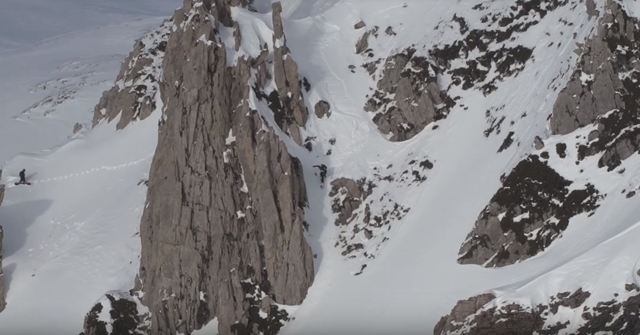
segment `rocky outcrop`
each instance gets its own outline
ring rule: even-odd
[[[330,117],[331,115],[331,110],[330,112],[331,107],[329,103],[323,100],[322,100],[315,104],[314,111],[315,113],[318,118]]]
[[[124,334],[131,335],[142,335],[149,334],[148,330],[149,324],[149,315],[145,308],[140,303],[138,298],[128,293],[120,292],[109,292],[98,302],[93,306],[90,312],[86,315],[84,323],[84,332],[79,335],[107,335],[111,334],[116,335]]]
[[[362,179],[357,182],[351,179],[345,178],[339,178],[331,182],[332,189],[329,194],[330,197],[334,198],[332,202],[332,210],[338,216],[335,222],[336,226],[349,224],[354,218],[354,211],[359,208],[362,203],[372,192],[372,183],[365,191],[366,180]]]
[[[297,66],[287,50],[280,17],[280,3],[274,4],[274,51],[265,50],[257,59],[228,59],[227,46],[218,40],[217,31],[236,26],[231,22],[229,5],[243,5],[237,1],[206,1],[188,0],[174,16],[176,29],[167,42],[163,65],[164,80],[160,87],[165,108],[159,132],[159,141],[150,172],[147,201],[141,224],[142,256],[136,290],[144,292],[142,302],[151,310],[151,334],[191,333],[217,316],[220,334],[274,334],[288,317],[276,304],[296,305],[302,302],[314,277],[312,252],[303,235],[304,209],[308,204],[301,163],[289,154],[285,145],[260,114],[264,112],[249,108],[250,95],[255,94],[262,99],[267,98],[278,126],[300,144],[298,128],[306,122],[307,113],[300,89]],[[263,92],[268,76],[274,79],[277,89],[269,94]],[[269,52],[273,52],[273,64],[268,61]]]
[[[630,18],[617,2],[609,0],[605,5],[606,9],[598,25],[598,31],[580,50],[582,55],[579,63],[565,89],[561,91],[554,106],[550,121],[550,128],[553,135],[566,135],[586,126],[592,128],[587,137],[578,137],[577,156],[569,157],[567,143],[556,143],[554,148],[546,148],[544,142],[538,136],[534,142],[535,149],[543,151],[538,155],[532,155],[520,162],[508,176],[504,178],[502,186],[480,215],[473,229],[461,247],[459,261],[464,264],[480,264],[486,266],[504,266],[531,257],[542,251],[566,229],[570,218],[581,213],[588,213],[596,210],[598,201],[603,197],[593,185],[587,184],[568,192],[567,186],[574,183],[561,176],[545,162],[551,152],[561,159],[574,160],[577,165],[587,156],[601,155],[597,165],[612,170],[640,149],[640,89],[637,84],[640,79],[640,48],[637,43],[640,39],[640,30],[635,19]],[[593,8],[587,2],[587,9],[593,12]]]
[[[474,15],[481,16],[481,23],[486,25],[486,29],[470,29],[466,19],[455,14],[450,21],[459,24],[460,38],[452,42],[437,46],[430,51],[431,56],[439,67],[445,70],[453,79],[452,85],[459,86],[464,90],[477,89],[487,95],[497,91],[499,83],[510,77],[514,77],[524,70],[525,66],[533,57],[533,49],[523,45],[507,46],[506,41],[517,41],[517,37],[540,23],[551,12],[570,3],[565,0],[548,0],[542,6],[540,0],[515,0],[512,6],[500,7],[499,11],[492,6],[482,3],[472,6],[471,10],[475,11]],[[436,28],[445,29],[449,24],[442,24]]]
[[[551,124],[553,130],[561,133],[591,124],[594,129],[585,142],[578,147],[579,159],[603,153],[597,166],[606,167],[610,171],[619,166],[621,162],[640,150],[640,88],[637,83],[640,79],[640,30],[639,21],[630,17],[615,1],[608,1],[597,35],[583,47],[584,53],[579,67],[573,75],[572,79],[555,106]],[[597,62],[601,64],[596,68],[589,62]],[[575,91],[576,96],[567,96]],[[575,107],[574,111],[569,109]]]
[[[432,64],[424,57],[417,55],[415,49],[409,48],[402,52],[389,57],[386,61],[380,79],[377,83],[377,89],[369,99],[364,107],[365,111],[375,113],[373,120],[383,134],[388,135],[390,141],[404,141],[412,138],[419,133],[430,123],[445,117],[448,113],[447,96],[441,90],[438,84],[438,68]]]
[[[293,59],[287,46],[281,18],[282,7],[279,1],[272,4],[273,14],[273,18],[274,34],[273,38],[274,48],[274,77],[277,89],[277,97],[280,101],[280,109],[272,109],[275,115],[275,119],[278,126],[283,130],[289,134],[298,145],[302,145],[302,139],[299,128],[305,126],[308,116],[308,112],[302,95],[301,82],[298,72],[298,68],[297,64]]]
[[[625,285],[625,292],[621,294],[615,293],[610,300],[586,303],[592,294],[580,288],[572,292],[562,292],[550,297],[547,304],[532,305],[508,299],[498,300],[491,294],[485,294],[461,301],[453,308],[451,314],[443,317],[435,327],[433,333],[437,335],[467,335],[520,334],[524,335],[535,334],[553,335],[566,334],[640,334],[640,324],[637,316],[640,311],[640,290],[635,283]]]
[[[2,269],[2,255],[0,254],[0,312],[1,312],[5,309],[6,305],[5,296],[4,281],[4,277]],[[0,204],[2,204],[4,197],[4,185],[0,185]],[[0,226],[0,252],[2,251],[2,242],[4,237],[3,232],[2,226]],[[0,169],[0,179],[2,176],[2,172]]]
[[[369,37],[373,35],[377,37],[379,27],[375,25],[375,27],[371,29],[366,31],[363,35],[357,42],[355,48],[355,52],[358,54],[362,54],[366,52],[370,51],[369,46]],[[366,26],[365,25],[361,20],[362,23],[359,23],[354,26],[355,29],[359,29]]]
[[[634,29],[635,22],[627,16],[616,2],[609,0],[604,11],[604,15],[596,33],[580,50],[582,55],[578,67],[565,88],[561,91],[555,104],[550,122],[551,131],[555,134],[568,134],[595,121],[600,116],[612,110],[625,109],[625,98],[628,94],[627,89],[619,75],[621,71],[626,72],[633,69],[638,57],[637,46],[635,52],[627,53],[628,49],[639,35]]]
[[[158,29],[136,41],[134,49],[123,62],[114,87],[104,93],[94,111],[92,126],[94,127],[105,118],[109,122],[120,116],[116,128],[123,129],[132,121],[145,119],[157,108],[159,81],[162,75],[162,61],[173,22],[173,20],[168,20]]]
[[[521,161],[503,181],[503,185],[494,196],[479,216],[474,228],[461,247],[458,262],[465,264],[476,264],[489,267],[504,266],[532,257],[547,247],[568,227],[569,221],[573,216],[583,213],[593,211],[598,207],[599,193],[592,185],[588,184],[583,187],[575,187],[572,182],[562,177],[536,155],[532,155],[525,160]]]
[[[434,328],[434,334],[442,334],[460,329],[466,318],[476,313],[484,306],[496,298],[494,294],[486,293],[472,297],[466,300],[462,300],[458,302],[449,315],[442,317]]]

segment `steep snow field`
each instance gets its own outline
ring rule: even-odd
[[[583,287],[593,293],[589,301],[603,301],[623,292],[624,283],[634,282],[640,248],[640,198],[625,199],[620,190],[639,186],[640,157],[633,155],[620,166],[633,173],[609,175],[595,168],[584,175],[608,196],[594,216],[581,215],[572,220],[566,232],[543,253],[527,261],[496,270],[456,263],[459,249],[485,205],[500,186],[500,176],[510,171],[532,148],[534,137],[547,135],[547,120],[558,93],[548,87],[563,87],[577,62],[576,42],[583,42],[592,32],[596,18],[589,18],[583,7],[557,9],[509,45],[535,47],[534,58],[519,75],[498,83],[498,90],[487,98],[477,91],[453,88],[451,94],[463,97],[447,118],[407,142],[387,142],[363,108],[375,84],[362,65],[369,60],[353,51],[363,31],[352,28],[361,19],[370,27],[394,27],[395,37],[381,33],[370,45],[376,58],[384,58],[412,45],[425,57],[432,46],[459,38],[458,27],[449,21],[454,14],[466,17],[471,27],[481,27],[480,15],[468,9],[481,1],[421,0],[394,1],[336,0],[283,0],[286,39],[301,74],[313,84],[307,96],[310,107],[323,98],[331,103],[333,115],[327,119],[310,118],[305,136],[316,136],[322,151],[332,150],[331,156],[320,156],[287,143],[303,163],[311,207],[306,214],[310,227],[308,239],[316,255],[316,278],[303,305],[287,308],[295,319],[284,327],[281,334],[430,334],[436,322],[459,300],[490,290],[525,303],[547,303],[550,295]],[[144,30],[157,27],[180,1],[150,1],[11,0],[0,3],[0,154],[4,183],[9,185],[0,213],[5,236],[3,253],[8,306],[0,316],[0,334],[71,334],[80,332],[84,315],[98,298],[111,289],[130,289],[137,270],[140,245],[137,234],[147,189],[138,183],[146,177],[157,140],[157,112],[149,119],[116,132],[114,122],[89,131],[91,112],[102,91],[111,87],[120,63]],[[334,226],[328,187],[321,189],[313,165],[327,164],[329,181],[340,177],[376,179],[374,168],[399,176],[412,160],[428,157],[434,164],[423,184],[379,182],[375,195],[389,194],[394,201],[412,210],[383,235],[362,243],[377,259],[346,259],[335,246],[340,230]],[[271,16],[239,10],[232,13],[240,23],[245,44],[271,37]],[[497,154],[505,135],[483,137],[487,124],[485,111],[500,105],[518,142]],[[21,168],[26,168],[32,187],[11,187]],[[567,176],[577,176],[577,168],[567,161],[560,172]],[[558,141],[570,142],[575,134],[544,139],[549,146]],[[623,1],[629,10],[640,16],[640,5],[634,0]],[[257,11],[270,12],[270,1],[256,1]],[[77,136],[71,136],[76,121],[86,126]],[[496,1],[491,5],[497,9],[510,5],[509,1]],[[214,322],[201,333],[214,334]],[[364,263],[368,266],[362,274],[354,276]],[[574,25],[559,24],[562,19]]]
[[[376,45],[370,45],[376,58],[413,45],[424,54],[435,44],[451,42],[457,33],[457,25],[449,21],[454,14],[467,19],[471,28],[482,27],[479,15],[468,9],[482,1],[407,1],[394,3],[383,1],[317,1],[313,3],[301,0],[285,2],[287,39],[302,76],[307,76],[314,87],[310,93],[312,106],[317,95],[329,100],[335,111],[329,120],[320,120],[310,128],[313,136],[337,139],[332,155],[328,156],[329,180],[340,177],[374,179],[374,166],[383,169],[390,164],[398,165],[401,172],[408,160],[429,157],[436,165],[427,175],[428,180],[420,186],[379,185],[401,204],[412,208],[411,212],[386,235],[390,239],[361,276],[351,276],[361,265],[356,261],[346,261],[334,247],[337,233],[330,220],[333,216],[327,199],[324,212],[310,221],[312,239],[320,240],[322,257],[316,279],[305,302],[293,316],[297,319],[284,327],[283,334],[363,333],[372,334],[429,334],[440,317],[449,313],[456,301],[490,290],[525,304],[548,303],[550,296],[582,287],[592,292],[591,305],[614,298],[614,294],[625,295],[624,284],[634,281],[640,247],[635,242],[640,235],[639,225],[640,213],[638,199],[625,199],[621,191],[639,183],[637,176],[640,160],[636,154],[624,162],[623,168],[633,173],[613,176],[595,168],[584,177],[610,195],[592,218],[583,214],[572,220],[568,230],[542,254],[522,263],[498,269],[489,269],[456,263],[459,248],[479,214],[500,185],[499,176],[510,171],[524,155],[531,152],[534,135],[546,137],[547,118],[558,94],[549,87],[563,88],[576,63],[576,42],[583,42],[592,32],[596,19],[589,19],[583,5],[556,10],[508,45],[535,47],[533,62],[528,62],[522,74],[498,84],[498,92],[486,97],[475,91],[452,91],[463,98],[437,130],[427,129],[410,141],[399,143],[386,142],[363,110],[369,88],[375,85],[364,69],[360,68],[364,58],[354,54],[353,49],[363,30],[353,30],[353,24],[362,19],[368,26],[393,27],[397,35],[392,38],[381,33]],[[485,110],[503,105],[507,122],[512,120],[517,142],[504,152],[496,153],[505,135],[485,138],[482,134],[486,126]],[[580,172],[571,162],[561,163],[563,175],[575,176]],[[497,9],[511,5],[511,1],[498,1],[491,5]],[[637,2],[627,0],[626,5],[637,10]],[[434,28],[445,24],[454,25],[443,31]],[[357,65],[356,73],[349,73],[349,64]],[[546,145],[551,145],[562,138],[549,138]],[[572,133],[561,139],[571,142]],[[567,27],[561,20],[573,23]]]
[[[74,136],[72,132],[75,122],[90,128],[93,108],[103,91],[111,86],[122,61],[132,48],[134,41],[149,29],[154,29],[180,5],[180,1],[78,1],[72,0],[38,1],[7,1],[0,2],[0,144],[0,162],[4,162],[2,181],[7,187],[0,214],[0,221],[4,227],[3,264],[8,307],[0,316],[0,334],[78,334],[82,329],[83,316],[102,295],[112,289],[129,289],[138,269],[139,241],[137,233],[147,188],[137,185],[148,173],[157,138],[157,122],[151,120],[117,132],[114,124],[97,127],[94,131],[82,131]],[[14,186],[19,171],[24,168],[33,186]]]

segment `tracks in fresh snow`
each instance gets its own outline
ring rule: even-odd
[[[104,165],[87,170],[75,173],[65,175],[33,180],[29,180],[33,184],[37,184],[48,183],[56,181],[66,180],[72,178],[79,177],[102,171],[109,171],[120,170],[129,167],[137,165],[144,162],[153,157],[154,153],[152,153],[140,159],[117,165]],[[17,186],[13,183],[13,179],[17,179],[12,177],[8,184],[5,185],[6,188],[11,188]]]

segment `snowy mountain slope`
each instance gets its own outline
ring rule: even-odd
[[[8,308],[0,316],[0,332],[15,334],[49,333],[54,334],[80,333],[82,326],[82,317],[98,298],[111,289],[126,289],[136,275],[140,245],[136,234],[146,191],[144,185],[137,185],[147,175],[156,140],[154,122],[149,123],[145,134],[144,124],[125,132],[116,132],[114,127],[106,126],[86,134],[86,130],[73,137],[74,124],[78,122],[86,128],[91,126],[91,111],[100,95],[112,82],[115,72],[137,38],[150,28],[155,28],[178,3],[172,2],[74,2],[70,1],[10,2],[1,3],[2,41],[11,40],[11,49],[0,45],[0,97],[3,102],[0,125],[0,159],[3,163],[3,184],[8,184],[0,217],[4,229],[3,264]],[[27,170],[27,178],[34,183],[30,188],[13,186],[22,167]],[[137,148],[129,148],[130,143],[138,143]]]
[[[593,119],[561,135],[554,127],[557,99],[572,80],[584,86],[592,74],[574,74],[585,52],[578,48],[593,38],[612,3],[605,1],[389,1],[287,0],[282,2],[285,39],[274,38],[278,29],[271,1],[255,1],[248,8],[232,7],[229,18],[217,11],[219,20],[233,20],[238,26],[221,24],[210,39],[184,45],[196,67],[201,66],[199,48],[225,48],[228,69],[242,69],[243,60],[260,59],[265,49],[268,55],[251,70],[249,98],[237,104],[255,110],[266,133],[274,134],[301,163],[308,200],[305,210],[306,238],[314,253],[315,277],[301,306],[281,306],[277,297],[266,305],[286,310],[292,319],[281,329],[281,334],[368,333],[432,333],[441,317],[450,314],[436,330],[451,333],[470,333],[482,327],[488,333],[497,332],[495,310],[515,323],[510,331],[572,333],[588,322],[582,315],[587,311],[596,319],[632,321],[638,284],[637,271],[638,197],[626,195],[637,191],[639,159],[634,150],[611,172],[599,167],[600,152],[579,159],[581,146],[597,126]],[[53,299],[32,307],[53,284],[82,292],[80,297],[59,294],[74,304],[62,318],[70,324],[60,330],[76,331],[94,302],[110,290],[128,291],[138,270],[139,239],[135,236],[142,213],[146,188],[137,182],[146,177],[156,145],[158,110],[148,120],[132,123],[116,133],[114,123],[103,123],[52,152],[18,156],[6,162],[4,180],[9,183],[21,166],[36,172],[32,188],[10,187],[0,212],[0,224],[5,225],[4,268],[8,283],[8,309],[0,315],[0,330],[24,331],[23,311],[36,310],[43,320],[26,330],[40,331],[50,322]],[[113,48],[93,48],[85,57],[101,71],[86,79],[71,77],[33,98],[21,94],[29,84],[61,77],[43,78],[41,70],[33,70],[32,79],[2,81],[13,117],[42,97],[45,102],[18,116],[25,128],[3,123],[1,136],[36,139],[2,149],[4,159],[63,143],[76,120],[88,125],[90,111],[103,89],[109,88],[119,62],[134,35],[128,28],[159,26],[158,18],[67,35],[54,41],[68,49],[103,33],[128,45],[113,59]],[[559,188],[533,199],[554,212],[542,221],[568,223],[544,236],[542,246],[525,256],[503,258],[494,251],[469,263],[496,268],[460,264],[461,248],[477,232],[484,212],[501,191],[524,185],[522,195],[550,183]],[[269,93],[285,89],[270,78],[259,86],[265,72],[280,76],[273,54],[286,44],[294,61],[308,115],[295,136],[297,120],[283,119]],[[389,79],[395,75],[437,83],[437,89],[452,100],[433,122],[407,123],[405,110],[421,104],[415,92],[397,92],[400,82]],[[212,160],[247,155],[240,147],[246,122],[221,118],[215,125],[212,137],[225,143]],[[226,289],[198,283],[199,293],[186,280],[187,296],[176,304],[210,306],[205,317],[187,321],[198,327],[211,319],[206,331],[219,326],[209,296]],[[538,219],[531,204],[510,193],[511,212],[494,212],[499,224],[506,216],[516,228]],[[46,41],[43,48],[0,53],[0,64],[38,63],[51,71],[55,62],[36,62],[40,53],[53,48]],[[264,296],[270,289],[243,280],[259,293],[248,298],[250,322],[264,326]],[[566,209],[570,192],[582,190],[590,183],[599,191],[585,210]],[[120,7],[118,1],[84,8],[91,13],[113,7],[123,21],[148,6]],[[257,198],[246,160],[220,171],[234,171],[239,164],[243,183]],[[217,96],[217,87],[184,99],[176,88],[170,97],[200,103],[203,96]],[[544,162],[523,172],[525,182],[515,177],[532,154]],[[389,132],[380,125],[381,113],[400,119]],[[640,15],[636,1],[620,1],[631,17]],[[502,251],[527,242],[511,239],[507,230]],[[386,106],[371,111],[366,107],[373,96]],[[22,40],[3,36],[0,40],[14,48]],[[229,209],[248,200],[240,196],[227,203]],[[36,214],[23,208],[30,200],[41,211]],[[288,79],[284,96],[298,94]],[[456,302],[486,292],[491,293],[471,299],[450,311]],[[188,23],[200,28],[199,16],[191,15]],[[397,98],[406,94],[411,102],[403,107]],[[597,324],[588,331],[614,331]],[[527,237],[544,231],[534,224]],[[636,52],[622,48],[616,59]],[[198,77],[175,83],[189,87]],[[190,191],[183,198],[201,205]],[[70,102],[63,96],[81,87]],[[191,14],[204,10],[197,0]],[[16,76],[6,64],[0,71]],[[236,77],[222,77],[239,86]],[[191,277],[190,271],[170,274]],[[112,245],[129,250],[120,254]],[[174,58],[171,66],[185,66]],[[431,93],[431,105],[440,105]],[[26,228],[16,222],[34,222]],[[623,310],[614,309],[628,299]],[[391,138],[406,131],[407,137]],[[167,155],[159,150],[154,159]],[[238,325],[246,322],[236,314]],[[170,119],[173,110],[163,110]],[[195,237],[201,230],[190,228]]]

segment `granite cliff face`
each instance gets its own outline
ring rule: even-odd
[[[120,115],[117,125],[117,129],[124,129],[131,121],[144,120],[156,109],[162,70],[162,62],[167,44],[167,40],[173,25],[173,19],[164,22],[161,27],[136,41],[134,49],[123,62],[114,87],[104,93],[99,102],[94,109],[92,126],[95,126],[104,119],[110,122]]]
[[[296,63],[289,53],[280,16],[282,9],[279,3],[273,3],[273,46],[260,46],[262,53],[256,57],[234,55],[243,42],[240,28],[231,15],[231,7],[238,6],[251,11],[251,2],[234,0],[187,0],[168,23],[169,34],[158,34],[168,39],[157,42],[162,60],[158,84],[163,113],[159,126],[159,139],[149,178],[147,201],[141,224],[142,251],[139,277],[125,301],[140,300],[149,312],[133,311],[140,322],[148,318],[150,334],[190,333],[217,317],[220,334],[275,334],[289,317],[277,304],[296,305],[303,301],[314,277],[312,252],[304,237],[304,219],[307,196],[302,167],[298,159],[291,156],[281,136],[291,136],[291,145],[302,144],[300,129],[305,126],[308,113],[302,94]],[[140,76],[141,70],[130,70],[149,65],[139,50],[144,50],[139,41],[119,77]],[[116,89],[114,94],[106,93],[96,110],[101,110],[104,106],[137,105],[129,96],[134,93]],[[235,45],[225,45],[220,36],[224,32],[233,35]],[[85,322],[85,334],[97,334],[94,327],[100,322]],[[253,99],[265,102],[269,109],[255,110]],[[270,113],[276,124],[269,124],[262,113]],[[131,119],[124,107],[120,122]]]

